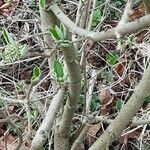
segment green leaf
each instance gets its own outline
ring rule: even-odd
[[[55,26],[55,31],[56,29],[57,35],[58,35],[60,40],[64,40],[64,38],[62,30],[57,26]]]
[[[101,16],[101,12],[100,9],[96,9],[94,12],[93,19],[95,21],[100,21]]]
[[[93,16],[93,20],[92,25],[93,26],[95,27],[99,22],[100,21],[102,16],[101,17],[101,13],[100,9],[96,9],[94,12]]]
[[[63,38],[66,39],[66,37],[67,31],[65,26],[61,23],[60,26],[60,28],[63,34]]]
[[[90,107],[91,107],[91,111],[96,111],[100,108],[99,97],[97,95],[93,95],[92,97],[92,101]]]
[[[145,102],[150,103],[150,95],[144,98],[145,100]]]
[[[7,29],[4,29],[3,31],[3,35],[5,40],[7,44],[10,44],[15,45],[16,43],[10,34]]]
[[[53,40],[56,41],[60,40],[60,38],[56,30],[55,29],[50,27],[48,30],[50,33]]]
[[[122,100],[117,100],[116,103],[116,108],[118,112],[121,110],[123,104]]]
[[[63,78],[64,74],[63,67],[62,63],[59,62],[59,60],[55,60],[53,65],[54,69],[54,71],[58,80],[61,80]]]
[[[115,55],[111,54],[108,54],[107,52],[106,57],[106,61],[111,65],[112,65],[116,64],[118,59],[118,55],[114,54]]]
[[[39,0],[39,6],[44,9],[45,9],[46,0]]]
[[[40,79],[41,73],[40,68],[37,66],[36,65],[33,69],[32,79],[31,77],[32,82],[36,82]]]

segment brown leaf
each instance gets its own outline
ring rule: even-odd
[[[0,150],[4,150],[5,148],[5,144],[3,140],[0,140]]]
[[[137,33],[136,38],[137,36],[136,41],[138,43],[142,43],[144,38],[145,38],[149,30],[142,30],[144,31],[139,31],[141,32]]]
[[[14,9],[12,8],[16,8],[14,7],[21,1],[19,0],[14,0],[11,2],[6,3],[2,0],[0,0],[0,14],[1,14],[6,17],[7,17],[9,13]]]
[[[91,145],[95,142],[95,138],[97,138],[97,134],[100,129],[101,129],[101,125],[99,124],[94,124],[96,125],[92,125],[87,134],[85,138],[86,142],[86,145],[90,146]]]
[[[100,95],[100,102],[102,106],[100,109],[101,116],[102,115],[108,115],[110,110],[109,111],[108,105],[109,107],[110,103],[111,105],[114,99],[114,96],[112,95],[108,89],[103,89],[100,94],[99,97]]]
[[[101,125],[99,124],[94,124],[96,125],[92,125],[90,129],[88,130],[88,134],[90,134],[90,136],[96,137],[97,132],[98,132],[101,127]]]
[[[101,91],[99,96],[100,98],[100,102],[101,104],[106,106],[110,104],[111,102],[112,104],[113,98],[112,100],[112,96],[109,90],[107,89],[105,89]]]
[[[130,13],[130,18],[132,21],[135,20],[135,19],[140,17],[144,15],[145,10],[144,5],[144,3],[140,3],[142,4],[136,9],[132,10],[131,15]]]
[[[7,134],[5,137],[5,138],[7,142],[7,144],[11,144],[15,139],[11,134]]]
[[[119,76],[123,76],[122,75],[125,69],[124,65],[121,63],[117,64],[116,64],[114,68],[114,69]]]
[[[100,114],[104,116],[108,115],[109,113],[109,108],[108,110],[107,106],[102,106],[100,109]]]
[[[125,143],[129,140],[127,139],[138,139],[142,131],[142,127],[138,128],[130,132],[130,131],[124,135],[120,137],[123,138],[123,141],[127,141]]]
[[[139,11],[143,14],[145,13],[145,9],[144,4],[143,2],[139,7]]]

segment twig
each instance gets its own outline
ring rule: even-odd
[[[34,137],[32,142],[31,149],[32,150],[38,149],[43,143],[44,145],[44,142],[47,138],[52,127],[57,113],[61,106],[63,102],[65,93],[65,89],[63,86],[54,97],[52,100],[52,101],[49,107],[45,117],[42,122],[36,133],[35,137]]]
[[[15,150],[19,150],[23,142],[21,130],[18,128],[16,124],[9,119],[7,119],[7,123],[11,125],[10,126],[13,128],[11,129],[15,129],[19,139],[19,143],[18,143],[16,148],[15,149]],[[7,116],[2,109],[0,109],[0,113],[3,117],[4,118],[9,118]]]
[[[20,119],[22,119],[20,120],[26,119],[26,118],[18,116],[17,114],[14,114],[7,117],[8,118],[0,119],[0,123],[6,122],[11,119],[15,119],[13,118],[17,119],[15,118]]]
[[[72,33],[77,34],[81,36],[83,36],[87,38],[93,39],[95,41],[99,41],[109,39],[116,38],[116,36],[115,32],[116,28],[110,29],[105,32],[106,31],[98,32],[88,31],[84,29],[82,29],[78,27],[63,13],[57,5],[58,4],[54,4],[49,7],[49,10],[51,10],[65,26],[69,28],[69,29]],[[142,18],[136,20],[132,22],[130,22],[119,28],[118,31],[122,36],[125,36],[126,34],[135,32],[145,28],[148,28],[150,25],[150,15],[145,15],[147,16],[141,17]],[[133,27],[134,25],[134,29]]]

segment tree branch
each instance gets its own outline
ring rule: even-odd
[[[115,32],[116,30],[116,28],[110,29],[105,32],[106,31],[98,32],[88,31],[84,29],[82,29],[78,27],[76,27],[76,25],[61,11],[57,4],[52,4],[49,8],[57,17],[73,34],[77,34],[84,37],[89,38],[95,41],[99,41],[109,39],[116,38]],[[132,22],[130,22],[121,26],[119,27],[121,28],[117,28],[117,33],[118,31],[120,35],[124,36],[130,33],[130,34],[136,32],[145,28],[148,28],[150,25],[150,15],[145,15],[147,16],[142,17],[139,19]]]
[[[126,126],[133,117],[137,112],[140,108],[144,102],[146,97],[150,95],[150,64],[149,66],[145,72],[143,77],[139,84],[135,89],[134,92],[126,104],[122,109],[118,115],[114,120],[109,126],[104,133],[92,146],[89,150],[97,150],[101,149],[102,150],[106,150],[107,146],[108,146],[120,136]]]
[[[61,106],[64,99],[65,92],[65,88],[63,86],[54,97],[52,100],[52,101],[49,107],[45,117],[42,123],[36,133],[35,137],[34,137],[32,142],[31,149],[29,150],[39,150],[42,146],[47,138],[52,127],[53,126],[56,115]]]
[[[57,132],[55,139],[55,149],[60,150],[68,150],[69,148],[69,137],[71,132],[71,128],[70,130],[72,120],[76,107],[80,93],[81,87],[81,73],[80,66],[76,59],[76,55],[75,50],[73,44],[71,47],[65,48],[62,49],[65,59],[65,60],[67,67],[69,78],[69,79],[68,98],[66,102],[66,103],[63,114],[62,119],[60,122],[60,126],[58,127]]]

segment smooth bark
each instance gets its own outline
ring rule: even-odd
[[[63,86],[63,88],[59,90],[57,94],[56,94],[52,100],[52,101],[49,107],[45,117],[36,133],[35,137],[34,137],[32,142],[31,149],[29,150],[39,150],[41,148],[48,137],[50,133],[52,127],[54,123],[54,121],[56,118],[57,113],[58,113],[61,106],[63,102],[65,93],[65,89]]]

